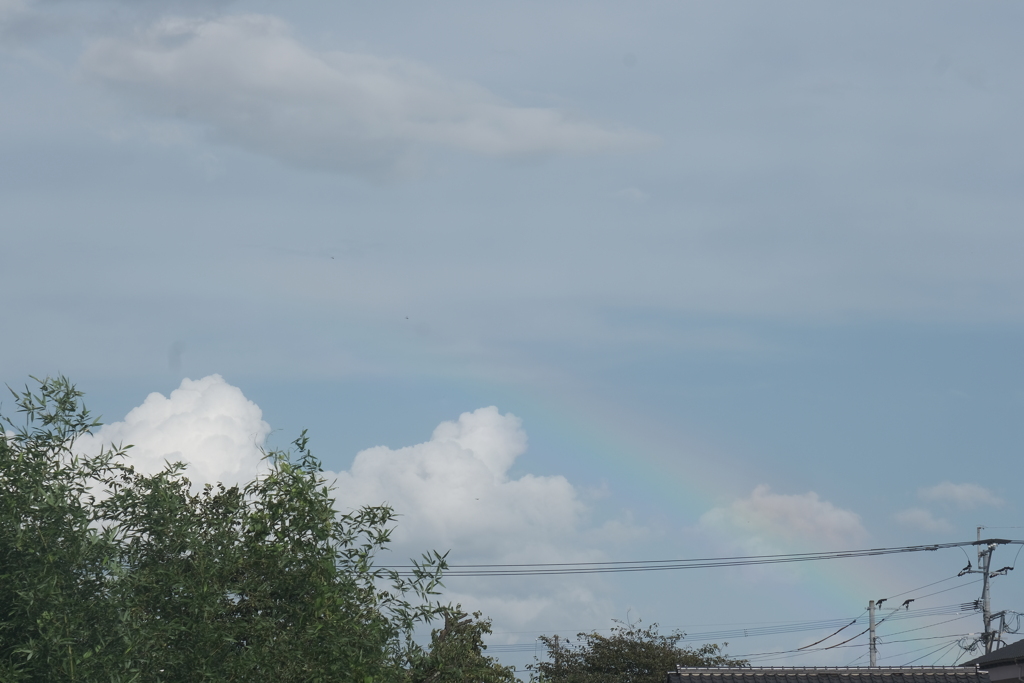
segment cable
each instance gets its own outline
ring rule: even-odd
[[[909,594],[947,581],[960,578],[956,575],[938,581],[913,589],[912,589],[884,598],[887,600]],[[1024,548],[1024,544],[1020,547]],[[920,596],[924,598],[928,596]]]
[[[865,652],[866,653],[863,653],[859,656],[846,665],[847,668],[850,667],[858,661],[862,659],[867,656],[868,656],[869,653]]]
[[[801,650],[809,648],[819,644],[839,633],[857,622],[857,618],[856,618],[850,622],[836,631],[822,639],[804,647],[798,648],[798,650]]]
[[[791,650],[772,653],[762,653],[770,656],[742,655],[737,656],[745,659],[763,662],[789,658],[807,654],[812,651],[805,651],[799,652]],[[947,635],[926,638],[912,639],[905,641],[894,641],[897,642],[911,642],[923,640],[945,639],[952,637]],[[843,648],[860,648],[865,646],[863,644],[844,645]],[[864,653],[854,661],[859,660],[869,653]],[[931,653],[926,653],[925,658]],[[933,647],[929,644],[928,648]]]
[[[984,579],[977,579],[963,584],[924,595],[915,599],[921,599],[942,593],[947,592],[968,586],[982,581]],[[960,578],[958,577],[951,577],[954,578]]]
[[[904,666],[909,666],[916,662],[929,656],[934,653],[944,649],[949,649],[950,645],[944,644],[936,649],[903,665]],[[953,645],[957,644],[956,643],[955,639],[952,644]]]
[[[876,556],[931,551],[969,545],[979,545],[977,541],[938,544],[825,552],[667,560],[620,561],[604,562],[450,565],[445,577],[523,576],[532,575],[564,575],[653,571],[760,565]],[[391,569],[400,576],[413,575],[413,565],[384,565],[383,569]],[[1013,541],[1002,539],[990,539],[981,543],[1024,544],[1024,541]]]
[[[798,653],[799,654],[804,654],[812,652],[819,652],[829,648],[820,648],[813,650],[803,650],[805,651],[790,650],[761,653],[753,653],[734,656],[740,658],[747,658],[763,656],[777,655]],[[950,638],[950,635],[943,635],[941,636],[923,637],[890,641],[891,644],[906,642],[916,642],[926,640],[933,640],[939,638]],[[844,645],[845,648],[856,647],[863,647],[858,643],[857,645]],[[962,634],[961,637],[968,634]]]
[[[685,633],[686,641],[723,640],[744,637],[775,635],[840,627],[825,638],[797,649],[768,653],[753,653],[742,657],[759,657],[781,655],[796,655],[844,647],[860,647],[860,645],[851,646],[846,644],[867,633],[868,629],[840,643],[822,648],[814,647],[860,621],[866,613],[862,613],[851,621],[836,619],[819,620],[804,622],[778,622],[761,626],[692,633]],[[876,623],[876,627],[886,621],[949,615],[954,614],[959,616],[936,623],[895,632],[886,637],[922,630],[973,616],[977,610],[965,610],[964,604],[912,609],[896,608]],[[517,652],[536,651],[536,641],[525,643],[489,646],[495,652]],[[951,577],[891,596],[897,597],[933,586],[956,577]],[[938,594],[976,583],[982,579],[978,579],[959,586],[934,592],[922,597]],[[886,640],[885,644],[933,639],[929,638],[916,638],[890,641]],[[506,633],[540,633],[538,631]]]
[[[934,646],[930,644],[920,648],[916,648],[912,650],[886,656],[882,657],[878,657],[879,660],[891,659],[911,654],[922,651],[923,650],[930,649]],[[941,638],[946,636],[940,636]],[[954,639],[954,643],[957,641]]]
[[[1021,551],[1021,549],[1024,549],[1024,545],[1021,545],[1015,555],[1014,560],[1011,566],[1015,568],[1016,563]]]
[[[845,628],[855,623],[864,623],[863,613],[851,622],[849,618],[802,622],[785,622],[773,625],[702,632],[685,633],[686,640],[691,642],[713,640],[728,640],[739,638],[802,632],[841,627]],[[898,609],[884,618],[893,621],[906,619],[959,614],[965,611],[961,605],[949,605],[911,610]]]
[[[958,617],[933,624],[897,632],[888,635],[888,637],[925,629],[948,623],[973,616],[976,613],[972,612],[972,613],[963,615]],[[899,642],[897,641],[889,641],[892,642]]]
[[[943,657],[947,655],[948,651],[958,644],[955,640],[950,646],[946,648],[933,663],[933,666],[937,664]]]
[[[842,619],[832,619],[801,622],[782,622],[761,626],[690,633],[685,634],[686,642],[692,642],[733,640],[740,638],[788,634],[841,627],[840,631],[855,623],[863,623],[863,613],[854,620]],[[975,615],[974,610],[967,614],[960,614],[964,611],[959,604],[912,610],[899,610],[884,617],[891,621],[913,618],[921,618],[959,614],[960,616],[933,624],[899,631],[888,635],[892,636],[924,629],[969,617]],[[511,632],[497,632],[492,635],[546,633],[551,631],[539,631]],[[813,648],[818,642],[792,651],[819,651],[825,648]],[[527,650],[535,645],[526,645]],[[576,631],[584,631],[587,629],[577,629]],[[564,632],[570,629],[560,629]],[[526,644],[512,644],[517,646]]]

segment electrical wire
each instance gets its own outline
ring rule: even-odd
[[[833,628],[845,624],[842,628],[858,623],[863,623],[863,614],[851,621],[835,619],[801,622],[787,622],[757,627],[689,633],[685,636],[687,642],[697,642],[715,640],[730,640],[738,638],[788,634]],[[973,616],[977,612],[973,610],[966,614],[959,614],[964,611],[960,605],[951,605],[913,610],[897,609],[876,623],[876,627],[887,619],[892,621],[913,618],[922,618],[955,614],[959,616],[936,623],[895,632],[886,636],[889,637],[933,627]],[[537,646],[535,642],[488,646],[495,652],[522,652],[535,650]],[[839,647],[867,632],[866,629],[853,638],[835,645],[822,648],[813,647],[823,641],[785,652],[794,653],[805,651],[820,651]]]
[[[829,628],[835,629],[841,627],[845,628],[856,623],[865,623],[864,613],[852,621],[848,618],[803,622],[784,622],[779,624],[754,627],[685,633],[685,639],[690,642],[717,640],[728,640],[739,638],[823,630]],[[959,614],[965,611],[962,605],[949,605],[911,610],[899,609],[884,618],[893,621],[907,619]]]
[[[918,596],[915,600],[924,598],[929,597],[961,588],[980,582],[984,579],[975,579],[975,580],[956,586],[931,593],[922,596]],[[952,578],[958,578],[957,576]]]
[[[736,656],[740,658],[767,661],[806,654],[812,652],[819,652],[831,649],[841,649],[857,647],[863,647],[863,644],[846,644],[857,638],[855,637],[841,643],[827,647],[802,650],[798,649],[764,653],[755,653]],[[885,644],[891,644],[907,642],[916,642],[941,638],[949,638],[954,636],[948,635],[921,637],[886,641]],[[958,618],[930,625],[924,628],[933,627],[973,615],[965,615]],[[964,634],[959,634],[955,638],[962,638]],[[867,630],[857,636],[866,634]]]
[[[855,619],[831,634],[809,645],[797,649],[801,650],[809,648],[819,644],[825,641],[841,632],[847,628],[857,623],[856,617]]]
[[[944,649],[948,649],[957,643],[955,639],[952,644],[944,644],[934,650],[911,661],[904,664],[903,666],[909,666],[916,662],[929,656],[934,653]]]
[[[906,595],[906,594],[915,593],[920,590],[957,578],[960,578],[957,576],[952,576],[944,579],[927,584],[923,586],[905,591],[901,593],[896,594],[883,599],[884,600],[888,600]],[[860,616],[863,616],[863,614],[856,618],[847,625],[842,627],[834,633],[829,635],[824,638],[809,645],[797,649],[802,650],[811,648],[827,640],[852,625],[856,623]],[[935,592],[924,596],[920,596],[915,599],[920,599],[944,592],[947,590],[952,590],[963,586],[958,586],[956,587]],[[894,610],[893,613],[882,619],[882,621],[892,616],[892,614],[897,610]],[[1020,547],[1024,548],[1024,544]],[[963,585],[969,585],[968,583]],[[917,630],[916,628],[911,630]],[[843,642],[849,642],[848,640]],[[878,622],[879,624],[882,622]]]
[[[819,648],[815,650],[807,650],[801,651],[793,650],[789,650],[761,653],[755,653],[739,655],[733,657],[746,659],[757,658],[764,658],[775,655],[787,655],[796,654],[800,655],[807,654],[811,652],[819,652],[825,649],[831,648]],[[951,638],[950,634],[941,636],[925,637],[892,641],[889,643],[910,642],[914,642],[926,640],[932,640],[940,638]],[[864,647],[860,643],[852,645],[844,645],[843,648]],[[960,637],[968,634],[961,634]]]
[[[912,589],[893,595],[888,596],[884,599],[888,600],[915,592],[953,579],[960,578],[958,575],[954,575],[914,589]],[[923,598],[928,596],[919,596]],[[1020,547],[1024,548],[1024,544]]]
[[[862,659],[867,656],[868,656],[869,653],[865,652],[866,653],[863,653],[859,656],[846,665],[846,667],[850,667],[858,661]]]
[[[837,648],[850,642],[870,631],[873,626],[870,626],[860,633],[840,643],[820,649],[827,650]],[[901,608],[897,608],[888,615],[873,625],[876,627],[883,623],[891,616]]]
[[[860,621],[866,612],[851,620],[829,619],[804,622],[784,622],[760,626],[685,634],[688,642],[711,640],[719,640],[791,633],[839,627],[836,631],[816,642],[796,649],[769,653],[754,653],[741,657],[774,658],[789,655],[799,656],[806,653],[846,647],[861,647],[861,645],[847,645],[866,633],[868,629],[842,642],[822,648],[815,647]],[[965,604],[913,609],[896,608],[876,623],[876,627],[886,620],[897,620],[956,614],[961,615],[936,623],[888,634],[887,638],[893,636],[934,627],[969,617],[976,613],[976,609],[965,609]],[[537,652],[539,640],[528,643],[498,644],[488,646],[493,653]],[[901,597],[959,577],[953,576],[893,595],[886,599]],[[978,579],[961,585],[927,594],[914,599],[921,599],[967,586],[982,581]],[[944,638],[949,636],[933,637],[888,641],[884,644]]]
[[[933,666],[938,664],[937,663],[944,657],[948,654],[949,650],[956,646],[959,641],[956,640],[950,644],[936,659],[932,664]]]
[[[1016,563],[1021,551],[1021,549],[1024,549],[1024,544],[1022,544],[1018,549],[1018,550],[1011,565],[1014,569],[1015,567]]]
[[[916,648],[912,650],[876,658],[880,661],[913,654],[924,650],[933,648],[933,643],[920,648]],[[959,636],[951,642],[955,643],[960,636]],[[937,638],[943,638],[946,636],[940,636]]]
[[[894,635],[898,635],[934,627],[973,616],[974,616],[975,612],[970,613],[937,623],[897,632],[890,634],[885,637],[890,637]],[[890,642],[896,642],[895,640]]]
[[[493,564],[451,564],[445,574],[446,578],[461,577],[562,575],[657,571],[745,566],[867,557],[928,551],[979,544],[979,542],[957,542],[939,544],[823,552],[665,560],[562,563]],[[408,565],[392,565],[381,568],[394,570],[399,576],[413,576],[415,567]],[[1024,541],[1014,541],[1002,539],[988,539],[989,543],[1008,544],[1024,544]]]

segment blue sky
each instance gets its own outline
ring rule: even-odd
[[[395,555],[443,546],[470,562],[660,558],[971,540],[977,526],[1018,527],[1024,326],[1022,258],[1021,7],[1012,3],[467,3],[394,3],[0,0],[0,287],[5,295],[0,380],[17,387],[31,375],[66,373],[88,392],[90,404],[155,462],[182,442],[197,468],[225,478],[247,472],[255,445],[283,446],[304,427],[352,505],[370,495],[387,498],[407,519]],[[952,576],[964,564],[962,553],[760,572],[450,584],[451,597],[494,616],[497,644],[531,643],[535,634],[609,627],[612,617],[706,632],[705,624],[853,618],[869,600]],[[733,641],[734,654],[794,649],[825,634]],[[1012,575],[996,583],[996,606],[1022,610],[1020,581]],[[951,637],[979,628],[974,617],[927,632]],[[928,599],[973,600],[969,587]],[[846,651],[815,654],[821,663],[842,664]]]

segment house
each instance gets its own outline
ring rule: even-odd
[[[1024,639],[1009,645],[1001,648],[989,654],[977,658],[964,663],[964,666],[972,666],[988,671],[992,683],[1009,680],[1024,681]]]
[[[988,672],[977,668],[963,666],[949,667],[796,667],[706,668],[691,668],[677,667],[676,671],[667,673],[666,683],[992,683]]]

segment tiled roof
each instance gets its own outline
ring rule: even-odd
[[[960,666],[956,667],[870,667],[844,668],[811,667],[731,668],[681,668],[667,674],[667,683],[991,683],[986,672]]]
[[[976,665],[982,668],[986,666],[1003,662],[1011,662],[1024,659],[1024,640],[1020,640],[1012,644],[999,649],[987,655],[985,655],[964,663],[964,666],[972,666]]]

